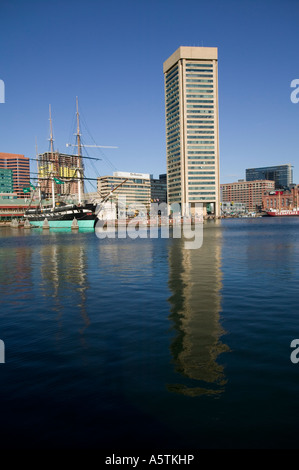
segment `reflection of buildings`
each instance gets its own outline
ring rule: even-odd
[[[28,247],[20,245],[16,241],[10,246],[6,246],[1,251],[1,260],[2,268],[0,271],[0,282],[2,289],[1,298],[3,311],[5,311],[5,307],[3,305],[6,301],[7,292],[11,298],[11,303],[17,305],[20,301],[20,308],[22,308],[21,303],[23,299],[30,299],[33,286],[32,279],[32,264],[31,260],[32,254],[32,250]],[[23,235],[19,229],[14,229],[13,234],[9,233],[9,238],[12,234],[13,237],[22,237]]]
[[[78,242],[67,244],[61,243],[57,244],[55,239],[53,243],[42,245],[39,254],[41,265],[40,281],[41,287],[41,291],[45,297],[49,298],[52,309],[57,311],[59,320],[63,315],[64,310],[69,311],[70,307],[79,311],[83,321],[83,328],[79,331],[82,333],[89,326],[90,322],[86,309],[86,292],[88,288],[87,277],[87,269],[85,248]],[[76,321],[74,317],[72,323]]]
[[[221,232],[216,225],[207,224],[204,229],[204,238],[202,248],[195,250],[184,250],[184,241],[180,239],[173,240],[169,253],[170,273],[169,286],[173,294],[170,300],[172,306],[170,318],[173,323],[177,334],[171,345],[171,351],[177,371],[189,379],[186,384],[170,385],[170,390],[192,396],[204,394],[217,394],[224,390],[225,379],[223,366],[217,362],[219,354],[229,349],[219,339],[224,333],[219,322],[221,278]]]

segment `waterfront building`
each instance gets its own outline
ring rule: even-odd
[[[263,210],[276,209],[280,209],[291,210],[295,208],[299,207],[299,185],[294,185],[290,189],[284,190],[275,190],[265,192],[262,198],[262,206]]]
[[[246,213],[247,211],[245,203],[239,202],[235,202],[229,201],[231,202],[222,202],[220,203],[221,209],[221,215],[225,216],[226,215],[237,215],[235,216],[241,215]]]
[[[262,206],[262,199],[265,192],[269,191],[273,191],[275,188],[275,182],[266,180],[249,181],[240,180],[240,181],[232,183],[221,184],[222,202],[234,202],[244,203],[248,211],[254,211],[261,210]]]
[[[218,95],[218,50],[214,47],[179,47],[163,64],[165,87],[165,108],[166,130],[167,164],[167,196],[169,204],[178,203],[182,205],[183,216],[185,204],[191,204],[191,213],[194,213],[194,207],[196,203],[203,203],[204,214],[211,213],[216,216],[220,216],[219,163]]]
[[[117,171],[110,175],[99,177],[97,183],[97,187],[100,200],[107,195],[113,190],[115,190],[109,200],[109,201],[117,204],[119,196],[125,196],[127,207],[131,204],[135,204],[140,203],[146,206],[148,211],[150,210],[151,196],[151,175],[146,173],[122,172]],[[119,188],[115,189],[120,184]]]
[[[167,201],[167,181],[166,174],[161,174],[158,179],[151,178],[150,182],[151,186],[151,202],[166,203]]]
[[[23,198],[26,196],[22,188],[28,188],[30,185],[30,169],[29,158],[25,157],[24,155],[7,153],[0,152],[0,170],[7,169],[12,170],[13,184],[13,190],[17,195],[18,198]],[[5,192],[10,192],[9,190]]]
[[[2,192],[4,193],[0,193],[0,221],[8,221],[14,218],[18,219],[22,219],[25,211],[28,207],[29,202],[29,198],[25,199],[24,197],[18,199],[17,193],[6,193]],[[36,207],[37,203],[33,203],[31,207]]]
[[[271,180],[275,181],[275,189],[281,189],[288,188],[293,182],[293,173],[291,164],[283,164],[285,165],[271,166],[258,168],[254,168],[246,169],[246,181],[263,180]]]
[[[0,168],[0,193],[13,193],[13,173],[12,169],[8,168]]]
[[[37,208],[41,205],[46,208],[52,201],[47,199],[40,201],[38,196],[32,198],[32,194],[25,193],[25,197],[19,198],[16,192],[12,193],[0,193],[0,221],[9,221],[12,219],[23,219],[25,211],[28,209],[29,203],[31,209]]]

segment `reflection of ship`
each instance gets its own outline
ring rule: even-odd
[[[79,332],[83,333],[90,323],[86,307],[87,293],[89,286],[87,274],[88,269],[86,248],[78,241],[74,241],[71,245],[59,243],[59,239],[53,234],[55,243],[49,244],[44,241],[36,254],[38,259],[35,260],[38,265],[40,262],[40,270],[39,281],[40,291],[47,301],[49,308],[57,313],[57,320],[59,320],[59,326],[64,326],[60,321],[63,317],[63,313],[68,311],[69,305],[72,305],[72,311],[80,314],[80,322],[78,322]],[[72,267],[72,269],[65,269],[66,265]],[[79,318],[74,317],[73,322],[78,321]],[[43,315],[47,315],[44,311]]]
[[[173,323],[177,334],[171,345],[171,351],[177,371],[184,377],[183,383],[169,385],[169,390],[191,396],[206,394],[218,394],[223,391],[223,386],[225,382],[223,367],[218,361],[218,356],[229,348],[219,340],[224,333],[219,321],[221,278],[220,262],[221,252],[221,233],[216,221],[213,225],[207,224],[204,229],[204,239],[202,247],[196,250],[184,250],[184,243],[181,239],[174,240],[169,253],[170,270],[169,286],[174,295],[169,299],[172,306],[170,318]]]
[[[105,196],[99,206],[97,203],[84,200],[84,180],[89,179],[84,177],[84,166],[81,159],[85,158],[95,160],[100,160],[96,158],[82,156],[82,148],[78,105],[78,101],[76,98],[76,106],[77,128],[76,139],[77,155],[62,154],[54,150],[54,142],[52,129],[51,108],[50,109],[50,151],[38,156],[38,185],[33,193],[29,206],[24,215],[31,225],[38,227],[44,226],[45,220],[49,228],[68,228],[75,227],[86,229],[94,229],[99,211],[103,203],[109,199],[110,195]],[[30,208],[31,203],[36,191],[39,193],[40,207],[36,208]],[[42,196],[48,199],[48,203],[42,203]]]

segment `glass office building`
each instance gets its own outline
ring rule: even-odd
[[[0,193],[13,193],[13,173],[12,169],[4,168],[0,168]]]
[[[18,198],[23,198],[27,196],[22,190],[30,185],[30,170],[29,159],[23,155],[19,154],[13,154],[0,152],[0,169],[11,169],[13,177],[13,191],[17,194]]]
[[[275,181],[275,188],[278,189],[288,188],[293,182],[293,173],[291,164],[283,164],[285,165],[272,166],[268,167],[254,168],[246,169],[246,181],[263,180],[270,180]]]
[[[180,47],[163,64],[165,87],[166,140],[167,152],[167,196],[169,204],[180,203],[184,214],[185,204],[191,203],[191,212],[193,212],[195,203],[203,203],[205,213],[209,213],[220,216],[219,160],[218,100],[218,53],[217,48],[201,47]]]

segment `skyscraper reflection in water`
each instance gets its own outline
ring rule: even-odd
[[[186,250],[182,239],[174,239],[169,249],[169,287],[173,294],[170,298],[171,308],[170,320],[176,333],[171,345],[171,352],[174,362],[176,371],[180,373],[184,378],[181,383],[167,385],[170,391],[192,396],[220,394],[223,390],[226,382],[224,368],[219,361],[219,356],[230,349],[222,341],[222,337],[225,333],[221,326],[221,290],[222,286],[221,255],[222,234],[220,227],[220,221],[206,223],[204,227],[204,238],[202,248],[195,250]]]
[[[84,342],[84,331],[90,326],[90,321],[86,306],[86,299],[89,286],[87,275],[88,270],[85,247],[78,243],[75,238],[72,243],[58,244],[53,232],[50,239],[51,243],[41,245],[39,251],[35,253],[40,263],[40,273],[38,277],[40,291],[47,301],[47,304],[51,310],[57,312],[57,320],[60,327],[56,335],[57,342],[59,341],[64,315],[69,318],[71,311],[74,318],[79,313],[81,318],[78,325],[78,330],[81,336],[81,342]],[[49,238],[49,234],[44,236]]]

